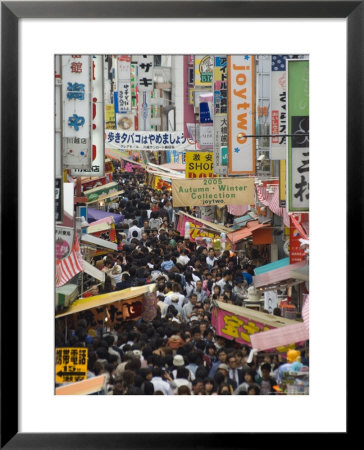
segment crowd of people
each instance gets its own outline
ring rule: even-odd
[[[250,354],[250,348],[228,340],[216,334],[211,324],[212,307],[215,301],[241,306],[251,284],[254,266],[247,258],[238,258],[232,251],[218,251],[185,239],[176,230],[176,217],[169,188],[154,190],[147,185],[143,174],[130,174],[117,170],[114,177],[123,191],[118,204],[113,204],[109,211],[124,215],[124,220],[117,226],[118,242],[118,251],[101,257],[97,264],[106,274],[104,285],[92,285],[83,296],[87,296],[155,283],[158,306],[156,317],[148,322],[142,319],[126,321],[107,330],[92,328],[84,317],[69,334],[67,346],[86,346],[88,350],[88,377],[105,374],[107,381],[104,394],[113,395],[270,395],[276,392],[274,387],[279,381],[279,369],[286,361],[283,355],[276,353]],[[65,337],[60,332],[56,337],[56,346],[65,345]]]

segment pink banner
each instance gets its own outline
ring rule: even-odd
[[[179,218],[177,226],[177,231],[181,234],[179,235],[184,236],[185,232],[185,226],[186,222],[190,222],[191,226],[190,236],[190,240],[195,243],[196,237],[209,237],[213,239],[215,235],[206,231],[199,229],[204,227],[204,225],[200,223],[199,222],[182,215],[180,215]]]

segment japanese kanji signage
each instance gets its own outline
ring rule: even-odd
[[[250,204],[254,203],[254,178],[205,178],[201,179],[176,179],[172,180],[173,207],[184,206],[208,206],[215,205],[219,206],[237,204]]]
[[[239,314],[215,306],[212,311],[211,318],[211,322],[216,330],[216,334],[229,340],[233,340],[237,343],[252,346],[250,336],[254,334],[278,328],[278,326],[272,325],[271,321],[272,315],[251,310],[247,308],[239,307],[234,308],[234,310],[239,310]],[[285,325],[295,324],[295,321],[284,319]],[[285,347],[277,347],[278,352],[284,352],[289,349]],[[280,323],[280,327],[282,326],[283,318]],[[266,350],[274,350],[274,348]]]
[[[290,56],[286,55],[272,55],[271,59],[272,63],[271,82],[271,135],[279,135],[271,137],[271,160],[281,160],[286,159],[286,137],[280,135],[284,135],[288,133],[287,120],[287,97],[286,74],[286,59]]]
[[[158,151],[167,150],[185,150],[190,144],[185,137],[183,132],[145,131],[126,131],[118,130],[120,131],[110,132],[112,131],[106,133],[106,145],[108,146],[112,145],[118,147],[121,151],[130,150],[154,150]]]
[[[228,80],[227,71],[227,56],[216,56],[214,59],[215,62],[214,67],[214,74],[213,78],[214,84],[214,114],[227,114],[227,100],[228,96],[227,85]]]
[[[79,381],[85,380],[87,377],[88,349],[83,347],[79,348],[75,347],[69,348],[56,348],[56,368],[55,372],[56,376],[56,383],[73,383]]]
[[[185,173],[185,178],[201,178],[212,177],[214,176],[213,167],[213,152],[200,152],[188,151],[185,155],[186,166]]]
[[[128,55],[121,55],[117,57],[117,76],[118,82],[117,87],[117,91],[114,94],[115,113],[130,112],[132,109],[131,82],[131,57]]]
[[[138,87],[140,92],[152,92],[154,88],[154,83],[153,79],[154,71],[154,55],[139,55],[138,60]]]
[[[92,160],[91,139],[91,101],[90,97],[91,89],[91,57],[86,55],[62,55],[62,92],[63,114],[63,162],[64,168],[69,169],[75,168],[82,169],[90,169]]]
[[[292,137],[288,137],[287,180],[287,208],[289,212],[309,212],[309,102],[309,60],[287,60],[288,94],[288,134],[292,134]]]
[[[255,65],[254,56],[250,55],[228,55],[228,95],[229,99],[228,104],[229,144],[229,151],[228,170],[229,174],[255,174],[255,136],[255,116]]]
[[[218,175],[227,175],[227,157],[228,135],[228,119],[227,114],[214,115],[214,145],[213,160],[214,164],[213,169],[214,173]],[[223,152],[225,157],[223,160]]]
[[[85,177],[99,177],[104,175],[105,146],[104,142],[104,89],[103,84],[104,76],[104,57],[101,55],[94,55],[91,59],[91,82],[92,104],[92,128],[91,133],[92,155],[92,165],[90,169],[73,169],[70,174],[74,177],[80,176]]]
[[[74,235],[74,229],[70,227],[56,226],[55,234],[56,236],[56,244],[55,248],[56,254],[56,260],[60,260],[66,257],[68,257],[71,252],[73,243]]]
[[[290,265],[301,261],[306,260],[306,255],[305,251],[301,248],[301,244],[300,239],[305,238],[296,227],[290,216],[290,230],[289,247],[289,251]],[[300,223],[308,223],[308,213],[303,213],[301,214],[296,214],[296,220]]]

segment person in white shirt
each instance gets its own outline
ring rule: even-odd
[[[178,301],[177,302],[180,307],[183,307],[184,303],[186,303],[186,300],[184,295],[180,293],[180,286],[178,283],[174,283],[172,287],[173,292],[165,297],[164,302],[168,305],[172,304],[172,296],[174,296],[178,297]]]
[[[138,222],[137,220],[134,220],[132,226],[129,228],[128,233],[128,239],[130,240],[135,237],[139,240],[141,239],[141,233],[142,235],[141,229],[137,226]],[[137,236],[134,236],[133,233],[135,231],[137,232]]]
[[[157,368],[153,368],[153,377],[151,381],[154,387],[154,392],[159,391],[160,391],[165,395],[174,395],[174,393],[169,382],[162,379],[162,369],[159,367],[155,367]]]
[[[187,255],[187,251],[185,249],[181,249],[180,255],[178,257],[176,261],[181,264],[185,266],[186,265],[187,265],[190,260],[190,259]]]
[[[218,261],[218,258],[216,258],[214,249],[210,248],[208,254],[208,256],[206,258],[206,262],[210,270],[214,265],[215,261]]]
[[[111,279],[113,288],[114,287],[116,287],[116,284],[121,282],[122,280],[122,269],[120,265],[119,264],[115,264],[110,272],[108,272],[108,275]]]

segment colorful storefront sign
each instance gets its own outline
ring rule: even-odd
[[[216,330],[217,335],[221,336],[231,341],[232,340],[240,344],[251,346],[251,336],[257,333],[263,332],[274,329],[296,324],[298,322],[283,318],[274,316],[247,308],[216,302],[216,306],[213,307],[211,317],[211,323]],[[277,347],[278,352],[286,352],[289,347]],[[293,341],[289,348],[294,348]],[[273,351],[275,348],[267,349]]]
[[[220,206],[232,204],[249,204],[254,203],[254,178],[205,178],[203,179],[175,179],[172,183],[172,187],[173,203],[174,207],[183,206],[208,206],[215,205]]]
[[[116,126],[115,119],[115,112],[114,105],[112,104],[106,104],[105,107],[105,128],[108,130],[115,130]]]
[[[309,60],[287,60],[288,94],[288,134],[293,136],[288,138],[287,185],[287,210],[290,212],[309,212],[309,107]]]
[[[185,153],[185,160],[186,164],[185,175],[186,178],[206,178],[214,176],[213,169],[213,152],[201,152],[189,151]]]
[[[228,95],[229,99],[228,103],[229,143],[229,160],[228,173],[233,175],[238,174],[255,174],[255,136],[255,118],[255,65],[254,56],[250,55],[228,55]]]
[[[63,167],[67,169],[77,168],[90,170],[92,158],[91,135],[91,57],[87,55],[62,55],[62,87],[63,123],[62,127],[63,133],[62,149],[63,157]]]
[[[201,240],[203,238],[209,238],[213,239],[216,235],[207,231],[203,229],[203,224],[197,221],[180,214],[178,222],[177,229],[181,236],[185,236],[185,231],[186,223],[189,222],[190,224],[190,230],[189,239],[193,242]]]

